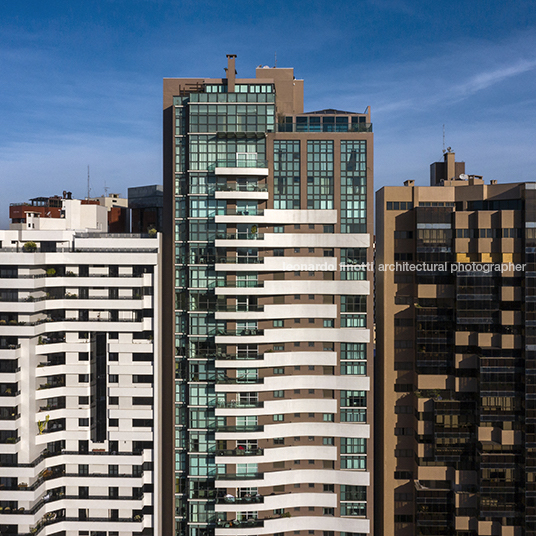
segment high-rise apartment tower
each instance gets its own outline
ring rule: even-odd
[[[11,230],[0,230],[0,533],[78,536],[123,536],[159,534],[159,474],[152,469],[159,466],[159,418],[159,333],[152,324],[159,324],[159,237],[107,234],[107,207],[85,203],[69,197],[57,199],[61,213],[51,218],[28,206],[23,222],[11,224]]]
[[[370,534],[372,513],[371,385],[372,273],[365,268],[372,259],[372,131],[369,111],[361,114],[330,109],[303,114],[303,81],[294,79],[293,69],[258,67],[254,79],[236,79],[235,56],[229,54],[226,78],[165,79],[164,84],[164,179],[165,227],[164,366],[164,447],[169,450],[164,468],[165,533],[192,536],[312,534],[316,536]]]
[[[407,180],[404,187],[384,187],[377,194],[377,420],[375,430],[377,443],[377,535],[420,536],[535,535],[536,526],[536,313],[533,289],[536,285],[536,184],[485,184],[482,177],[465,175],[464,164],[455,162],[455,154],[449,150],[442,161],[431,165],[431,186],[419,187]]]

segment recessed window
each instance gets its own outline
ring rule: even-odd
[[[284,233],[284,226],[274,226],[274,233]]]
[[[81,427],[85,427],[89,426],[89,418],[80,418],[78,419],[79,423],[80,428]]]
[[[110,374],[109,377],[109,383],[118,383],[119,379],[118,380],[118,375],[114,374]]]
[[[112,427],[118,427],[119,425],[118,419],[109,419],[109,426]]]
[[[273,391],[273,397],[276,398],[284,398],[284,392],[283,390]]]
[[[87,396],[80,396],[79,399],[79,404],[81,405],[85,405],[89,404],[89,397]]]
[[[283,368],[274,368],[273,370],[273,374],[276,375],[283,375],[285,369]]]
[[[283,327],[283,320],[274,320],[273,323],[273,327]]]
[[[109,404],[112,405],[119,405],[119,397],[115,396],[113,397],[109,397]]]
[[[294,319],[294,323],[300,323],[300,320],[302,319],[296,318]]]
[[[300,347],[300,342],[294,342],[294,347]]]
[[[315,345],[315,343],[313,342],[308,342],[308,347],[314,347]]]
[[[282,414],[274,414],[273,417],[273,421],[276,422],[280,422],[284,421],[284,415]]]

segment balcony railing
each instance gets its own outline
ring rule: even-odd
[[[251,216],[261,216],[265,213],[263,209],[250,208],[248,209],[233,209],[227,208],[223,215],[230,216],[238,215]],[[245,191],[251,191],[250,189]],[[259,191],[258,189],[253,191]],[[237,190],[240,191],[242,190]],[[263,191],[265,190],[260,190]]]
[[[227,264],[260,264],[264,263],[264,257],[217,257],[215,260],[216,263]]]
[[[264,427],[263,425],[235,425],[233,426],[230,425],[226,426],[218,426],[215,432],[235,432],[239,433],[263,431]]]
[[[261,384],[265,381],[261,378],[233,378],[221,377],[217,377],[215,381],[219,384]]]
[[[234,473],[229,473],[216,475],[216,480],[247,480],[262,479],[265,473],[259,472],[249,473],[245,474],[245,473],[240,474]]]
[[[217,456],[260,456],[264,453],[263,449],[258,448],[256,449],[243,449],[237,448],[235,449],[227,449],[217,450],[216,453]]]
[[[214,331],[216,336],[255,336],[264,334],[264,330],[262,329],[253,328],[233,330],[225,329],[221,328]]]
[[[234,400],[230,401],[217,401],[217,408],[260,408],[264,406],[263,402],[257,401],[239,401]]]
[[[218,240],[224,239],[245,240],[264,240],[264,234],[256,233],[240,232],[242,233],[216,233],[215,238]]]
[[[268,192],[268,187],[264,184],[242,184],[233,183],[229,184],[217,184],[215,190],[223,192]]]
[[[260,519],[252,519],[254,518],[246,520],[218,520],[216,523],[216,527],[221,528],[239,528],[260,527],[264,527],[264,521]]]
[[[258,494],[254,496],[234,497],[235,496],[217,497],[217,504],[243,504],[260,503],[264,503],[264,497]]]
[[[246,355],[242,354],[216,354],[216,359],[219,360],[264,360],[264,354],[250,354]]]
[[[231,159],[229,160],[219,160],[209,166],[208,169],[209,171],[213,171],[217,168],[267,168],[268,164],[267,160],[253,159]]]

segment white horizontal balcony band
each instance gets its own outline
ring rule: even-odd
[[[148,397],[153,395],[153,388],[148,384],[134,384],[129,387],[109,387],[110,391],[109,396],[115,396],[124,397],[133,396]]]
[[[338,271],[339,267],[337,263],[337,258],[333,257],[293,257],[267,256],[262,263],[218,263],[214,266],[216,271],[227,271],[231,272],[242,271],[272,272],[289,271],[300,271],[304,272],[315,271]],[[260,241],[258,246],[264,245]]]
[[[116,409],[109,409],[109,418],[130,419],[135,418],[142,419],[151,419],[154,417],[154,413],[152,409],[144,409],[138,406],[134,408]]]
[[[134,288],[142,286],[142,278],[136,277],[81,277],[57,276],[49,277],[22,279],[0,278],[0,288],[14,288],[32,290],[40,290],[52,287],[65,287],[69,288],[90,287],[94,287],[98,285],[102,287],[125,288]],[[113,265],[113,252],[106,252],[106,261]],[[88,254],[87,263],[95,262],[95,254]],[[64,265],[69,263],[62,259],[60,260],[56,259],[55,264],[59,264]],[[124,262],[124,254],[116,259],[116,263]],[[82,263],[81,259],[78,257],[71,263],[76,264]],[[137,252],[136,254],[136,261],[142,263]],[[146,264],[151,264],[152,261],[148,260]]]
[[[253,487],[273,486],[300,483],[321,483],[370,486],[370,473],[365,471],[328,470],[324,469],[310,470],[293,470],[265,472],[263,479],[255,480],[249,480],[239,481],[240,485],[237,484],[236,487]],[[235,487],[229,480],[224,480],[224,475],[220,475],[215,482],[215,487],[220,488]],[[243,484],[249,481],[251,484]]]
[[[90,385],[89,383],[85,383],[78,386],[68,386],[54,387],[45,389],[35,390],[35,400],[43,400],[54,397],[66,396],[70,396],[72,397],[81,395],[88,394]]]
[[[215,175],[220,176],[268,176],[268,168],[266,167],[257,168],[253,167],[215,167],[214,171]]]
[[[321,352],[307,352],[265,352],[263,360],[219,360],[215,361],[216,368],[263,368],[285,366],[304,365],[337,366],[337,353],[325,351]]]
[[[35,431],[38,431],[37,424],[38,421],[44,421],[47,415],[49,416],[51,420],[62,418],[73,419],[84,418],[88,418],[91,416],[89,407],[84,408],[72,408],[52,409],[44,410],[35,414],[34,418],[35,426]]]
[[[332,399],[331,400],[310,398],[304,399],[297,399],[290,399],[272,400],[264,402],[264,407],[260,408],[246,408],[242,407],[228,408],[222,408],[216,407],[216,416],[251,415],[269,415],[285,413],[337,413],[337,401]]]
[[[294,460],[324,460],[337,461],[337,448],[333,446],[294,446],[292,447],[265,448],[261,463]]]
[[[338,220],[338,210],[289,210],[267,209],[264,212],[264,220],[266,223],[287,224],[336,224]]]
[[[228,335],[230,336],[220,335],[215,337],[215,344],[242,344],[246,343],[255,344],[264,344],[284,342],[353,342],[367,343],[370,342],[370,330],[363,328],[306,328],[302,329],[296,328],[279,328],[277,329],[265,329],[263,335]]]
[[[256,312],[242,312],[238,311],[232,312],[223,312],[217,311],[214,318],[221,320],[260,320],[283,319],[298,318],[302,319],[311,318],[337,318],[337,305],[326,305],[316,304],[303,306],[301,305],[289,305],[265,306],[264,311]],[[273,309],[273,307],[285,307],[284,313],[282,309]]]
[[[306,507],[310,506],[321,507],[328,507],[337,508],[337,494],[333,493],[285,493],[282,494],[266,496],[263,503],[230,503],[216,504],[215,509],[216,512],[264,511],[273,510],[283,508]]]
[[[246,200],[250,199],[263,200],[268,200],[269,196],[269,192],[265,191],[215,191],[215,198],[217,199]]]
[[[215,392],[243,392],[256,391],[260,392],[290,389],[316,389],[339,390],[370,390],[370,378],[366,376],[346,376],[324,375],[290,376],[286,375],[265,377],[263,383],[254,384],[250,383],[238,384],[233,384],[223,383],[215,385]]]
[[[148,441],[152,441],[154,437],[153,433],[149,427],[144,428],[134,428],[127,430],[109,428],[108,432],[110,440],[130,440],[135,441],[139,440]]]
[[[272,224],[337,224],[337,210],[283,210],[265,209],[263,215],[215,215],[215,223],[233,223],[237,222],[269,225]]]
[[[36,355],[44,355],[61,352],[81,352],[90,350],[90,345],[89,340],[85,339],[86,340],[80,340],[80,342],[65,342],[53,343],[41,345],[35,347],[35,351]]]
[[[368,438],[370,437],[370,427],[368,424],[352,423],[312,422],[283,423],[269,425],[265,425],[263,431],[247,433],[247,439],[272,439],[275,437],[286,437],[307,436]],[[245,432],[216,432],[216,440],[232,440],[243,439]]]
[[[144,340],[139,338],[138,342],[117,342],[109,341],[108,346],[110,352],[135,353],[147,353],[153,351],[153,345],[152,341]],[[121,337],[121,333],[119,336]]]
[[[315,233],[265,233],[262,247],[269,248],[289,248],[304,247],[311,248],[315,247],[324,248],[368,248],[371,242],[370,235],[365,233],[361,234],[337,234]],[[329,261],[330,259],[336,262],[336,257],[323,258]]]
[[[302,294],[333,295],[341,294],[344,295],[370,295],[370,283],[367,281],[349,281],[303,280],[270,280],[264,282],[263,287],[240,288],[242,287],[215,287],[215,295],[242,295],[265,296]],[[246,244],[247,247],[251,247],[251,244]]]
[[[137,362],[139,363],[125,364],[109,364],[109,374],[124,375],[149,375],[153,373],[153,365],[149,362]]]
[[[75,310],[86,309],[99,311],[100,310],[104,311],[109,309],[136,310],[144,308],[142,300],[138,299],[123,299],[119,300],[107,299],[80,299],[61,299],[45,300],[34,302],[13,302],[9,303],[9,311],[30,314],[44,313],[51,310]]]
[[[36,370],[36,378],[43,378],[49,376],[61,374],[82,374],[90,372],[90,367],[89,362],[76,362],[74,363],[67,363],[63,365],[55,365],[43,367],[38,367]]]

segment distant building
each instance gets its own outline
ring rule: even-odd
[[[63,217],[62,208],[62,203],[63,199],[72,200],[72,192],[63,191],[62,196],[42,197],[32,198],[27,202],[10,203],[9,216],[12,224],[17,224],[26,223],[27,218],[27,214],[53,219]],[[130,228],[130,221],[128,207],[128,201],[117,194],[109,194],[96,198],[88,198],[79,201],[81,205],[100,205],[107,208],[108,232],[115,233],[122,233],[129,232]]]
[[[160,303],[159,237],[143,238],[138,235],[107,234],[109,213],[105,206],[65,197],[34,200],[11,230],[0,230],[0,534],[53,534],[69,536],[114,534],[123,536],[159,534],[159,474],[152,469],[159,465],[159,411],[160,339],[158,330]],[[54,218],[34,209],[42,207],[60,212]]]
[[[163,185],[152,185],[146,186],[128,188],[128,205],[131,211],[132,232],[139,233],[146,233],[149,229],[154,228],[161,233],[163,226]]]

